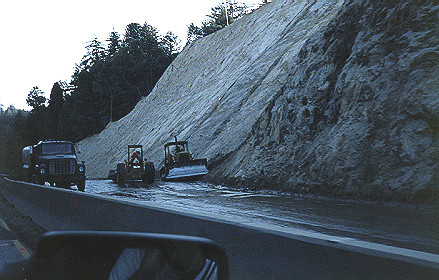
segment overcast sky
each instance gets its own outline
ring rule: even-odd
[[[0,54],[1,64],[0,87],[0,103],[5,110],[11,104],[18,108],[28,109],[25,101],[28,94],[34,86],[38,86],[48,98],[53,84],[60,80],[69,82],[75,66],[86,53],[85,45],[95,37],[104,43],[113,29],[123,35],[126,26],[130,23],[147,23],[157,28],[160,34],[164,35],[167,31],[172,31],[185,43],[187,27],[192,22],[199,26],[205,19],[211,8],[223,2],[222,0],[186,0],[170,1],[128,0],[122,1],[82,0],[70,1],[48,0],[24,0],[20,1],[3,1],[0,5],[0,29],[1,33]],[[241,0],[237,2],[245,3],[254,7],[263,0]]]

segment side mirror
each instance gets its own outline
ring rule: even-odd
[[[228,264],[225,252],[209,239],[195,237],[174,235],[116,232],[52,232],[47,234],[38,242],[37,251],[33,258],[30,272],[32,279],[213,279],[228,279]]]

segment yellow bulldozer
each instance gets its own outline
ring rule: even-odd
[[[208,173],[207,164],[207,159],[194,159],[192,155],[189,150],[188,141],[177,141],[177,138],[175,136],[175,141],[166,143],[164,146],[165,157],[163,166],[160,170],[160,175],[161,179],[165,181],[174,180],[182,180],[195,179],[200,177]]]

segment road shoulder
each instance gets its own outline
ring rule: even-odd
[[[23,248],[27,248],[30,252],[34,252],[36,249],[38,240],[47,232],[46,230],[34,222],[33,223],[32,218],[23,214],[12,204],[6,199],[4,195],[0,191],[0,212],[1,222],[0,226],[10,231],[13,236],[15,240],[19,240]]]

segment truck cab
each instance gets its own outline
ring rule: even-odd
[[[47,182],[56,187],[68,188],[72,185],[76,185],[79,191],[85,191],[85,166],[84,162],[78,162],[74,145],[72,142],[66,141],[40,141],[37,145],[25,147],[22,152],[23,168],[23,179],[26,181],[33,182],[39,184],[43,184]]]

